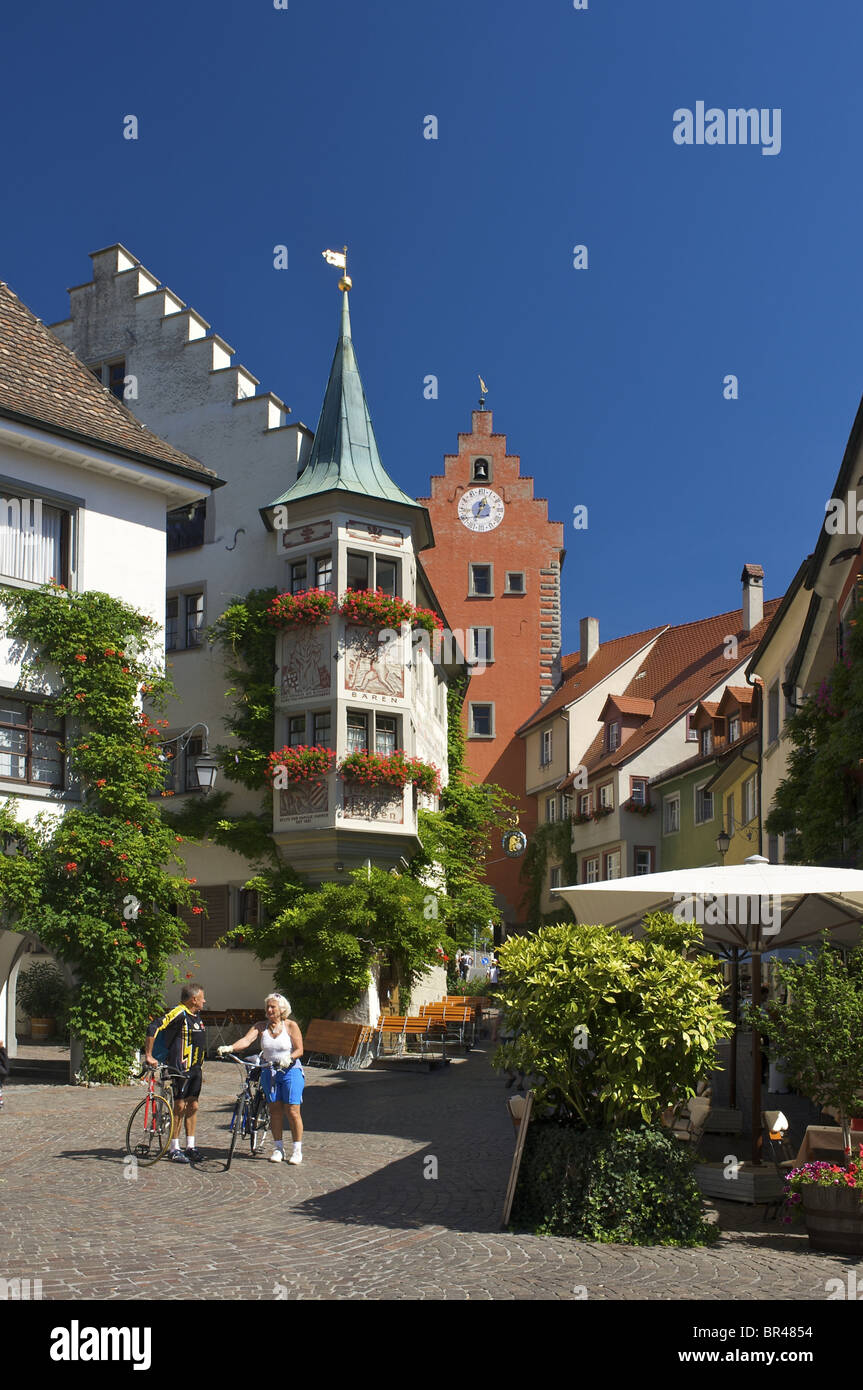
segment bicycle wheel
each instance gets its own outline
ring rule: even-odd
[[[155,1095],[142,1099],[132,1112],[127,1127],[125,1144],[127,1153],[135,1157],[139,1165],[148,1166],[159,1160],[168,1149],[174,1121],[172,1108],[164,1096]]]
[[[234,1151],[240,1132],[243,1127],[243,1118],[245,1106],[244,1097],[241,1095],[237,1100],[234,1109],[231,1122],[231,1136],[226,1166],[226,1170],[230,1168]]]
[[[252,1113],[249,1138],[252,1156],[262,1151],[270,1124],[269,1112],[266,1100],[261,1096]]]

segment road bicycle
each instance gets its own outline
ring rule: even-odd
[[[252,1156],[262,1151],[265,1137],[270,1125],[269,1111],[265,1094],[260,1084],[261,1066],[257,1058],[246,1060],[229,1053],[223,1060],[237,1063],[243,1070],[243,1085],[237,1096],[230,1124],[231,1131],[226,1170],[230,1168],[238,1138],[248,1139]]]
[[[126,1152],[135,1158],[140,1166],[149,1166],[158,1161],[168,1149],[174,1124],[173,1098],[170,1083],[173,1079],[186,1079],[183,1074],[163,1064],[157,1070],[146,1066],[134,1079],[148,1077],[147,1094],[134,1108],[127,1124],[125,1143]]]

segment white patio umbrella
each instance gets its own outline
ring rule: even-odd
[[[753,1003],[760,1003],[761,956],[765,951],[813,944],[826,929],[843,945],[858,944],[863,920],[863,870],[815,866],[772,865],[763,856],[751,856],[741,865],[676,870],[561,888],[555,891],[569,905],[578,922],[613,924],[638,934],[642,917],[651,911],[670,910],[700,923],[706,939],[752,955]],[[753,1161],[761,1161],[761,1085],[760,1036],[753,1030],[753,1084],[752,1107]]]

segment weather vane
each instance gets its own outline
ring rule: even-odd
[[[478,374],[478,379],[480,384],[481,392],[479,403],[481,409],[485,409],[485,398],[488,393],[488,388],[482,377]]]
[[[342,269],[343,274],[339,282],[339,289],[346,292],[352,288],[352,280],[347,274],[347,246],[344,246],[343,251],[339,252],[328,250],[324,250],[322,254],[327,263]]]

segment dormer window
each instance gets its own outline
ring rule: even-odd
[[[615,751],[619,748],[621,739],[620,734],[620,724],[618,720],[607,724],[606,729],[606,751],[611,752]]]
[[[710,727],[700,729],[700,750],[702,755],[710,754],[713,750],[713,733]]]
[[[728,722],[728,744],[735,743],[740,736],[740,720],[739,716],[730,716]]]

